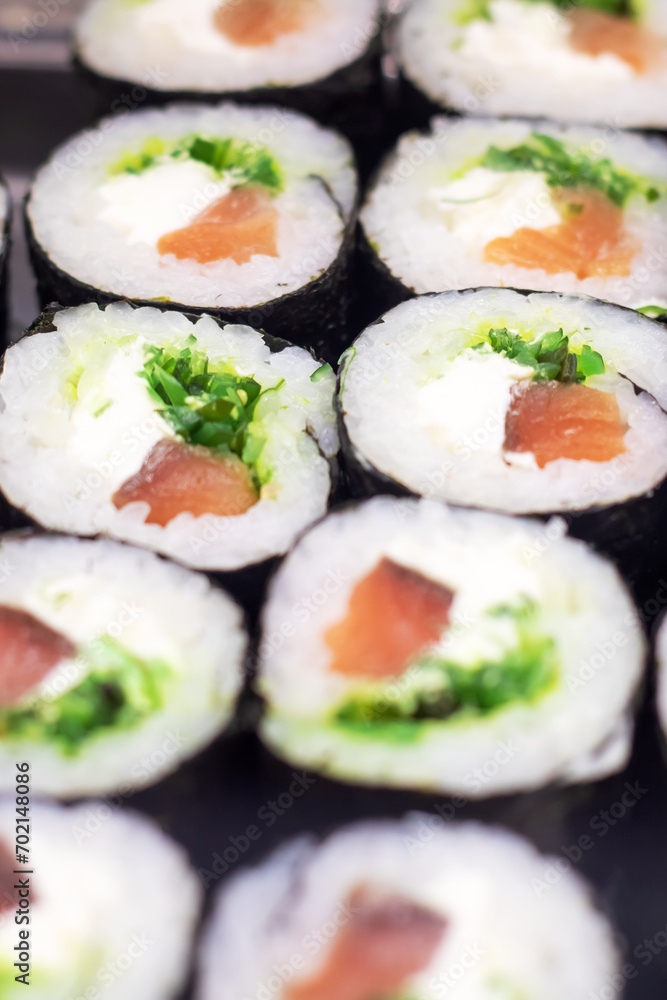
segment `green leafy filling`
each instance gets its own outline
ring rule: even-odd
[[[207,138],[197,135],[189,135],[175,142],[168,143],[157,137],[147,139],[139,151],[127,153],[110,167],[110,174],[115,175],[124,173],[139,174],[151,167],[172,160],[181,161],[189,159],[206,164],[220,177],[226,174],[230,176],[235,187],[250,183],[259,183],[273,191],[281,191],[283,184],[282,174],[277,162],[268,149],[252,142],[234,138]]]
[[[185,347],[177,355],[161,348],[150,347],[143,371],[138,374],[146,379],[153,395],[162,405],[158,411],[180,438],[190,444],[205,446],[221,453],[237,455],[250,468],[257,463],[265,446],[266,437],[250,431],[259,400],[269,393],[278,391],[284,384],[283,378],[273,387],[262,390],[261,386],[252,376],[240,376],[232,372],[210,372],[207,354],[195,349],[197,339],[191,334]]]
[[[633,0],[577,0],[578,5],[589,8],[602,11],[602,12],[621,17],[634,18],[639,15],[639,5]],[[570,11],[573,6],[573,0],[555,0],[555,6],[563,7]]]
[[[490,0],[465,0],[454,13],[453,20],[456,25],[462,26],[476,20],[492,20],[490,5]]]
[[[147,139],[138,151],[126,153],[117,161],[109,167],[109,174],[118,175],[123,173],[140,174],[164,158],[167,152],[167,147],[163,140],[156,137],[152,137]]]
[[[545,174],[548,186],[565,188],[587,186],[604,193],[617,207],[623,207],[631,193],[639,192],[650,204],[666,193],[641,178],[616,168],[610,159],[592,160],[581,151],[569,152],[563,142],[551,136],[533,132],[528,141],[509,149],[502,149],[494,145],[490,146],[481,160],[481,166],[500,172],[531,170]]]
[[[640,15],[639,6],[635,0],[576,0],[576,6],[602,11],[607,14],[634,19]],[[492,20],[490,0],[465,0],[454,14],[454,23],[458,25],[464,25],[479,19]],[[547,0],[555,7],[569,12],[574,8],[573,0]],[[526,2],[544,2],[544,0],[526,0]]]
[[[42,699],[24,708],[0,708],[0,737],[5,738],[55,744],[65,756],[75,756],[88,741],[104,730],[125,730],[133,728],[162,707],[164,682],[172,671],[163,661],[143,661],[105,635],[89,648],[82,651],[81,656],[92,665],[92,669],[78,685],[53,700]]]
[[[483,717],[512,704],[533,702],[552,687],[557,677],[557,652],[554,640],[539,633],[535,627],[537,608],[533,602],[527,600],[516,605],[496,607],[487,613],[492,617],[509,617],[517,623],[518,644],[497,661],[483,661],[472,667],[464,667],[437,655],[425,655],[411,668],[412,682],[402,686],[400,678],[393,684],[375,685],[352,696],[335,713],[335,722],[356,731],[394,737],[399,740],[416,739],[419,734],[419,723],[431,720],[447,720],[453,717],[472,719]]]
[[[502,354],[522,365],[534,367],[533,381],[547,381],[556,380],[562,382],[580,383],[590,376],[605,373],[605,364],[602,356],[588,345],[583,345],[579,354],[569,350],[569,337],[563,333],[563,329],[549,332],[535,342],[528,342],[522,338],[520,334],[514,333],[505,328],[493,328],[489,330],[488,339],[474,346],[473,350],[484,348],[488,342],[495,353]]]

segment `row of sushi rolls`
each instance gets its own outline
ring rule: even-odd
[[[414,0],[396,17],[375,0],[90,0],[75,29],[75,62],[108,103],[101,121],[56,149],[35,176],[24,206],[25,228],[44,312],[5,352],[0,381],[0,789],[0,998],[23,998],[28,947],[33,1000],[171,1000],[194,965],[196,1000],[606,1000],[620,996],[622,960],[612,915],[602,911],[582,876],[562,869],[548,893],[534,890],[549,861],[518,834],[475,822],[428,824],[425,814],[360,822],[320,840],[304,835],[217,888],[201,935],[202,886],[183,849],[137,811],[107,808],[93,835],[85,824],[92,802],[157,782],[231,728],[253,725],[271,752],[302,772],[353,784],[475,799],[595,781],[622,771],[629,760],[640,693],[667,718],[667,637],[656,616],[667,560],[667,144],[667,0]],[[17,935],[24,894],[16,851],[16,809],[29,782],[33,937]],[[8,257],[9,195],[3,187],[4,263]]]

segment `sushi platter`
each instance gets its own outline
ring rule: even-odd
[[[667,998],[667,347],[667,0],[37,0],[0,3],[0,564],[0,1000],[630,1000]]]

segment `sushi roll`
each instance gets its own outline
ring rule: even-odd
[[[656,489],[667,474],[667,333],[662,325],[633,311],[585,297],[543,293],[521,293],[507,289],[479,289],[422,296],[401,304],[359,335],[341,365],[339,401],[348,455],[360,478],[460,504],[516,514],[578,511],[622,503]]]
[[[196,0],[186,7],[171,0],[146,0],[130,5],[114,0],[92,0],[85,8],[76,26],[77,53],[86,66],[104,77],[146,84],[146,66],[160,65],[153,89],[172,93],[215,94],[296,88],[323,82],[362,56],[376,33],[381,0]]]
[[[478,798],[600,778],[625,767],[632,741],[632,704],[643,672],[645,645],[638,614],[614,566],[578,540],[567,538],[562,520],[543,523],[448,507],[431,501],[378,497],[332,514],[303,537],[273,579],[263,617],[258,688],[268,707],[259,732],[269,747],[289,762],[350,783],[413,788]]]
[[[207,578],[162,560],[151,553],[107,541],[32,535],[0,535],[0,790],[13,789],[15,760],[30,760],[32,792],[67,798],[118,790],[128,794],[157,781],[209,744],[228,724],[241,686],[247,639],[240,610],[224,591],[212,587]]]
[[[61,145],[38,173],[25,205],[28,236],[43,306],[55,301],[66,306],[120,299],[211,312],[226,320],[264,328],[271,334],[310,346],[333,362],[341,351],[347,296],[347,268],[352,246],[357,184],[352,148],[339,134],[323,129],[304,116],[275,107],[249,108],[226,104],[213,107],[184,105],[117,115]]]
[[[403,136],[385,163],[360,215],[382,305],[386,308],[414,294],[486,286],[583,293],[634,308],[658,307],[658,314],[667,311],[667,145],[663,140],[587,127],[565,127],[542,122],[503,121],[435,118],[427,135],[413,131]]]
[[[118,811],[106,802],[90,801],[73,808],[38,802],[18,807],[14,796],[0,801],[0,987],[3,1000],[18,1000],[26,995],[41,1000],[175,1000],[189,969],[191,943],[201,904],[201,888],[183,850],[143,816]],[[17,831],[27,830],[28,848],[24,863],[17,863]],[[12,765],[12,778],[20,788],[30,779],[30,768],[24,771]]]
[[[407,82],[434,104],[474,115],[516,115],[576,122],[608,122],[612,132],[620,128],[667,128],[667,113],[663,95],[667,86],[667,8],[661,0],[447,0],[414,0],[403,19],[398,40],[398,57]]]
[[[416,813],[398,821],[365,822],[342,829],[320,843],[305,837],[287,844],[258,867],[236,875],[217,897],[201,951],[199,984],[194,1000],[267,1000],[366,1000],[370,997],[402,996],[423,1000],[445,996],[463,1000],[506,1000],[522,998],[585,1000],[607,994],[608,983],[618,978],[619,957],[610,923],[595,906],[587,883],[558,859],[543,856],[522,837],[502,829],[474,823],[444,825],[438,817]]]
[[[76,24],[76,54],[83,66],[100,78],[138,85],[137,100],[172,94],[200,96],[233,93],[237,98],[279,100],[327,118],[355,115],[355,104],[374,94],[379,83],[378,32],[382,19],[381,0],[194,0],[186,6],[173,0],[145,0],[131,5],[118,0],[90,0]]]
[[[189,318],[180,313],[114,303],[103,309],[94,304],[46,313],[34,332],[8,349],[0,378],[0,487],[9,501],[44,527],[84,535],[108,535],[152,549],[195,568],[232,572],[261,563],[285,552],[298,534],[325,513],[335,471],[331,461],[339,449],[333,404],[334,376],[328,365],[322,365],[306,351],[266,337],[245,326],[221,325],[209,316]]]

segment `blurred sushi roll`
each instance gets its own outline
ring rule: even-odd
[[[662,140],[600,128],[557,126],[549,123],[435,118],[427,135],[412,131],[403,137],[385,163],[360,215],[364,233],[387,307],[413,294],[487,286],[584,293],[634,308],[656,307],[658,313],[667,311],[667,146]],[[519,0],[524,7],[544,6]]]
[[[15,783],[15,760],[30,760],[32,790],[65,798],[122,789],[127,793],[157,781],[210,743],[229,723],[242,681],[247,640],[240,609],[223,590],[212,587],[207,578],[159,559],[153,554],[105,540],[93,541],[59,537],[0,535],[0,787],[7,792]]]
[[[225,104],[213,107],[181,105],[112,117],[91,132],[79,134],[57,149],[37,175],[26,204],[27,230],[43,306],[55,301],[67,306],[95,300],[103,304],[117,298],[211,312],[232,322],[246,323],[311,347],[333,361],[340,354],[347,299],[347,268],[352,247],[357,181],[352,148],[341,136],[294,112],[273,107],[251,108]]]
[[[476,798],[596,779],[624,768],[631,750],[633,701],[643,672],[645,645],[638,614],[614,566],[578,540],[567,538],[563,521],[540,522],[447,507],[431,501],[379,497],[332,514],[302,538],[273,579],[264,613],[258,688],[268,706],[260,731],[267,745],[287,761],[351,783],[441,791]]]
[[[128,812],[114,812],[106,803],[91,801],[72,808],[37,802],[29,806],[30,863],[17,865],[15,854],[17,807],[13,797],[0,802],[0,979],[3,1000],[16,1000],[28,993],[37,1000],[70,1000],[103,997],[113,1000],[174,1000],[189,969],[191,943],[201,904],[201,890],[183,850],[147,819]],[[21,921],[15,918],[21,894]]]
[[[667,109],[663,97],[667,84],[667,11],[663,0],[592,0],[540,2],[525,0],[416,0],[407,11],[399,32],[398,55],[406,80],[435,104],[475,115],[518,115],[576,122],[609,122],[612,132],[620,128],[667,128]]]
[[[321,365],[306,350],[272,340],[247,327],[218,324],[212,317],[189,318],[179,313],[115,303],[101,309],[94,304],[47,313],[33,334],[8,349],[0,378],[0,486],[10,502],[45,527],[81,535],[105,534],[150,548],[193,567],[221,571],[237,571],[284,553],[304,528],[325,513],[335,470],[331,462],[338,449],[333,402],[334,376],[328,365]]]
[[[76,27],[76,54],[82,65],[108,86],[113,81],[125,86],[125,97],[136,87],[138,100],[171,96],[198,97],[232,94],[236,99],[286,104],[315,115],[322,121],[346,128],[356,138],[363,139],[361,124],[372,127],[379,116],[378,98],[381,94],[379,25],[383,18],[380,0],[194,0],[186,5],[175,0],[146,0],[130,5],[119,0],[92,0],[85,8]]]
[[[568,870],[547,892],[538,890],[555,863],[518,835],[472,822],[437,827],[431,815],[412,814],[400,821],[365,822],[340,830],[319,844],[307,837],[291,842],[257,867],[235,876],[219,895],[204,937],[196,1000],[260,1000],[269,996],[287,1000],[364,1000],[380,996],[412,997],[418,1000],[444,996],[480,1000],[528,997],[544,1000],[590,1000],[616,976],[620,965],[612,927],[594,903],[589,885],[577,874]]]

